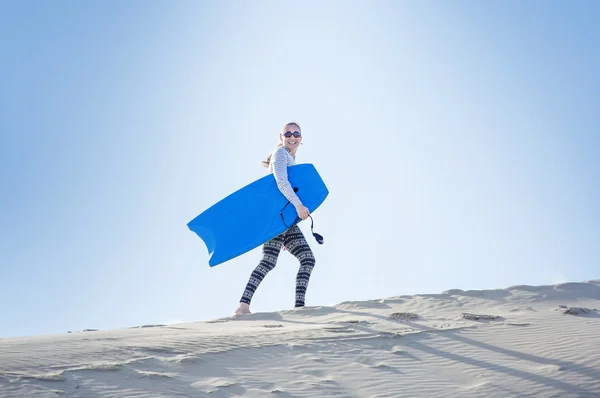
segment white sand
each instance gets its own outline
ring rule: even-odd
[[[453,290],[442,294],[407,296],[361,302],[346,302],[333,307],[319,307],[227,318],[215,321],[108,331],[97,331],[38,337],[0,339],[0,397],[395,397],[600,397],[600,311],[600,280],[583,283],[569,283],[552,286],[517,286],[502,290],[472,291]]]

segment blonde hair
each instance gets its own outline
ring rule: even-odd
[[[279,141],[275,149],[279,148],[279,147],[283,146],[282,138],[282,134],[287,130],[288,126],[297,126],[299,131],[301,131],[301,128],[299,124],[295,122],[288,122],[283,126],[279,136]],[[266,160],[261,162],[263,166],[268,168],[270,164],[272,154],[273,153],[269,154]]]

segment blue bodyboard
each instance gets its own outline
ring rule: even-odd
[[[274,176],[270,174],[242,188],[218,202],[203,212],[187,224],[189,229],[197,234],[206,244],[210,256],[208,264],[212,267],[236,257],[253,249],[284,232],[290,227],[299,222],[295,208],[284,196],[278,188]],[[288,167],[288,179],[304,206],[308,208],[311,214],[323,203],[329,192],[318,172],[312,164],[299,164]]]

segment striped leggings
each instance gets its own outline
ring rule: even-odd
[[[295,307],[301,307],[305,305],[305,296],[311,273],[315,264],[315,259],[312,251],[310,247],[307,243],[299,227],[296,225],[264,244],[262,251],[262,258],[258,265],[252,273],[250,277],[240,302],[250,304],[254,293],[268,272],[272,270],[275,266],[283,244],[287,250],[299,260],[300,264],[296,279],[296,286]]]

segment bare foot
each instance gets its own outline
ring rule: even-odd
[[[241,302],[239,307],[235,312],[236,315],[244,315],[251,314],[250,310],[249,309],[249,304]]]

